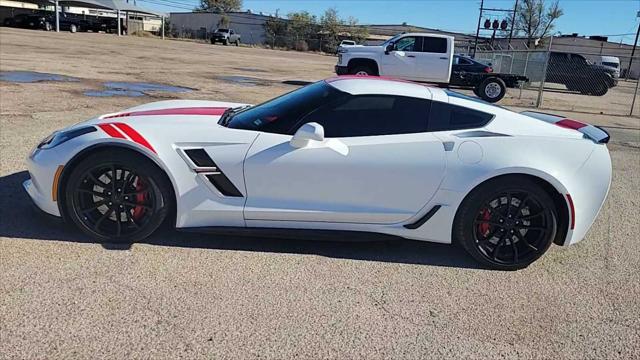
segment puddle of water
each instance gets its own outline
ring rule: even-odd
[[[286,80],[281,82],[284,83],[282,84],[297,86],[304,86],[312,84],[314,82],[299,80]]]
[[[217,76],[216,78],[224,81],[233,83],[244,86],[270,86],[272,81],[263,79],[243,76],[235,75],[229,76]]]
[[[136,97],[140,97],[146,95],[142,92],[136,91],[123,90],[115,89],[108,89],[104,90],[92,90],[84,92],[84,95],[94,97],[111,97],[115,96]]]
[[[0,80],[3,81],[18,83],[31,83],[47,81],[74,82],[79,81],[79,79],[72,77],[62,75],[47,73],[43,73],[28,71],[0,71]]]
[[[95,97],[111,97],[115,96],[136,97],[147,95],[147,92],[162,92],[181,93],[192,92],[194,89],[154,83],[130,82],[107,82],[103,84],[106,89],[102,90],[91,90],[84,93],[85,95]]]
[[[192,92],[194,89],[154,83],[132,82],[107,82],[103,84],[107,88],[113,90],[119,90],[144,92],[149,91],[167,92],[180,93]]]

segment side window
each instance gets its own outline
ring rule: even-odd
[[[324,127],[326,137],[349,137],[387,135],[415,133],[426,132],[428,127],[428,117],[431,102],[429,100],[410,97],[379,95],[360,95],[351,97],[333,104],[328,105],[313,112],[300,121],[297,126],[310,122],[317,122]]]
[[[422,37],[423,41],[422,52],[435,53],[447,53],[447,38],[431,37]]]
[[[442,131],[455,130],[470,129],[482,127],[488,123],[493,118],[492,114],[487,113],[460,106],[434,101],[432,104],[429,119],[429,131]]]
[[[418,47],[417,38],[415,37],[403,37],[396,42],[396,46],[395,47],[397,51],[420,51]]]

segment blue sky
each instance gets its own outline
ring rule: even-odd
[[[278,8],[280,14],[285,15],[290,12],[305,10],[320,16],[326,8],[335,7],[342,17],[354,16],[363,24],[398,24],[404,22],[409,24],[458,32],[475,33],[480,0],[301,0],[244,0],[244,9],[250,9],[255,12],[275,13]],[[559,0],[565,14],[556,23],[556,30],[566,34],[576,32],[582,35],[610,35],[610,41],[632,43],[638,26],[637,12],[640,11],[640,0]],[[164,11],[184,11],[195,6],[200,0],[138,0],[139,5],[153,8]],[[485,0],[485,7],[498,8],[513,8],[514,0]],[[162,3],[170,6],[158,5]],[[553,0],[547,0],[548,4]]]

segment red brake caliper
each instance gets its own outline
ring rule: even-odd
[[[133,219],[137,221],[141,219],[146,211],[144,207],[139,205],[144,204],[146,198],[145,193],[141,192],[144,189],[144,183],[139,176],[136,185],[136,192],[140,192],[136,194],[135,199],[136,204],[141,204],[134,207],[132,215]]]
[[[478,233],[485,237],[489,234],[490,227],[490,223],[483,223],[485,222],[478,224]],[[486,220],[486,221],[490,220],[491,216],[490,211],[486,208],[485,208],[480,211],[480,214],[481,220]]]

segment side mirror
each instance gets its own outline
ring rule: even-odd
[[[296,148],[302,148],[308,145],[309,141],[323,141],[325,137],[324,136],[324,128],[320,124],[313,122],[302,125],[299,129],[298,129],[292,138],[290,142],[291,145]]]
[[[395,44],[393,43],[388,44],[385,48],[385,54],[387,54],[387,56],[390,52],[395,50]]]

